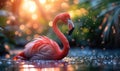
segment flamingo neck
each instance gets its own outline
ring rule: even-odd
[[[58,37],[62,43],[63,44],[63,48],[61,52],[59,57],[61,57],[58,59],[61,59],[66,56],[67,56],[69,49],[70,45],[69,47],[69,43],[66,37],[65,37],[63,33],[60,33],[62,32],[58,29],[57,22],[59,19],[56,17],[53,22],[53,27],[52,25],[53,30]]]

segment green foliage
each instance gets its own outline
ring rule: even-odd
[[[74,38],[76,43],[79,44],[83,45],[86,44],[84,45],[90,44],[90,45],[92,44],[100,46],[103,45],[101,46],[106,46],[106,44],[108,48],[108,44],[110,46],[116,45],[114,46],[120,47],[118,46],[120,41],[118,38],[120,37],[119,29],[120,30],[119,24],[120,20],[118,19],[120,19],[119,14],[120,16],[120,2],[117,0],[107,0],[105,1],[100,1],[96,6],[92,7],[92,6],[87,8],[89,12],[90,13],[85,16],[80,17],[78,16],[74,18],[74,19],[76,23],[74,24],[77,24],[73,34],[72,37],[73,38]]]
[[[1,16],[0,17],[0,26],[4,26],[2,27],[6,26],[7,17]]]
[[[90,44],[90,42],[94,40],[94,36],[96,35],[95,31],[96,32],[97,25],[94,21],[90,16],[84,16],[80,18],[80,22],[79,19],[77,22],[76,20],[75,26],[76,24],[75,29],[72,36],[75,40],[76,41],[76,45],[80,44],[81,45],[85,45],[85,46],[89,44]]]
[[[10,45],[11,46],[15,45],[15,43],[13,37],[14,32],[5,30],[6,29],[2,29],[0,32],[0,40],[1,38],[0,42],[2,45],[2,43],[6,43]],[[4,45],[5,44],[3,44],[3,45]]]

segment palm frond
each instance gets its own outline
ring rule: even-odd
[[[113,17],[111,16],[109,16],[107,24],[105,28],[104,27],[103,36],[103,41],[108,41],[109,40],[109,36],[110,34],[111,28],[113,24],[112,21],[113,23]]]
[[[98,18],[105,15],[107,13],[111,11],[115,10],[115,9],[120,7],[120,5],[118,6],[112,6],[106,9],[105,9],[97,16]]]
[[[113,21],[115,26],[116,32],[118,32],[118,34],[120,29],[119,22],[119,18],[120,12],[120,8],[116,10],[113,17]]]

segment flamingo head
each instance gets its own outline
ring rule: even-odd
[[[71,19],[69,14],[67,13],[60,13],[62,14],[58,15],[60,20],[64,22],[65,24],[69,24],[68,25],[69,30],[68,35],[72,35],[70,34],[72,33],[74,29],[74,25]]]

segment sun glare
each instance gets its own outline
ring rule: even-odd
[[[22,5],[22,9],[25,11],[32,13],[34,13],[35,12],[37,7],[36,6],[35,2],[34,2],[30,0],[24,0]]]
[[[46,2],[46,0],[39,0],[39,1],[41,4],[45,4]]]

